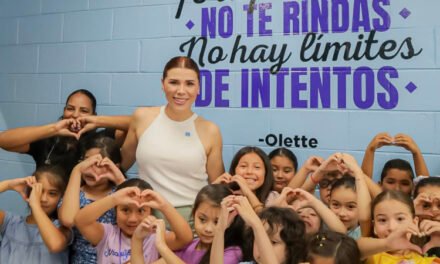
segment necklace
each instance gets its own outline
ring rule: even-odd
[[[44,164],[49,165],[51,165],[51,161],[50,158],[55,146],[56,146],[57,143],[59,143],[59,137],[57,137],[48,154],[44,162]]]

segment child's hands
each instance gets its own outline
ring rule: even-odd
[[[417,197],[414,199],[413,204],[414,202],[415,211],[417,216],[429,217],[433,217],[433,215],[430,209],[433,201],[430,194],[426,193],[419,193]]]
[[[369,144],[367,148],[372,151],[374,151],[377,149],[387,145],[392,145],[394,140],[392,136],[386,132],[383,132],[376,135]]]
[[[292,191],[293,195],[290,198],[294,200],[292,206],[295,211],[296,211],[305,207],[311,207],[313,208],[316,202],[320,202],[315,196],[308,192],[302,189],[298,188],[297,188]]]
[[[419,225],[420,233],[421,231],[422,235],[430,236],[430,238],[429,242],[424,245],[423,248],[423,253],[425,253],[431,249],[432,248],[436,247],[440,247],[440,222],[428,220],[422,220]]]
[[[217,230],[221,230],[223,232],[229,227],[238,213],[237,212],[233,207],[234,201],[234,195],[231,195],[224,198],[221,203],[221,210],[216,227]]]
[[[270,202],[270,206],[287,207],[289,207],[293,199],[294,194],[294,190],[292,188],[288,187],[284,187],[281,192],[281,194],[272,201]]]
[[[325,160],[321,157],[317,156],[310,156],[306,161],[303,166],[308,170],[306,171],[312,172],[316,171],[319,167],[324,161]]]
[[[95,154],[82,161],[75,166],[76,167],[74,168],[79,170],[81,174],[93,176],[96,180],[98,177],[98,173],[95,171],[94,166],[94,165],[98,166],[102,159],[102,158],[101,154]]]
[[[32,189],[28,200],[29,206],[32,208],[36,208],[41,206],[41,198],[43,190],[43,186],[42,183],[39,183],[37,182],[32,185]]]
[[[241,190],[235,191],[232,192],[235,194],[248,196],[250,192],[251,194],[252,192],[252,190],[251,190],[246,182],[246,180],[240,175],[236,175],[232,176],[231,182],[235,182],[239,185],[240,189]]]
[[[413,139],[409,136],[401,133],[397,134],[396,134],[394,138],[394,144],[396,145],[404,148],[412,153],[418,153],[419,151],[419,149],[417,145]]]
[[[232,204],[232,206],[242,218],[248,226],[254,227],[260,220],[259,218],[250,204],[248,200],[245,196],[234,196]]]
[[[99,166],[102,167],[108,168],[107,172],[103,173],[104,174],[99,175],[99,179],[103,178],[107,178],[110,181],[117,185],[125,181],[125,178],[121,171],[113,162],[113,161],[106,157],[100,161]]]
[[[346,168],[351,175],[355,176],[356,174],[363,173],[362,170],[358,164],[356,159],[351,155],[346,153],[342,153],[341,159]]]
[[[137,187],[127,187],[119,190],[111,194],[112,199],[113,197],[113,202],[117,205],[129,205],[131,204],[137,206],[138,208],[142,207],[141,203],[139,201],[141,196],[141,192],[139,188]]]
[[[20,194],[22,198],[26,201],[28,200],[27,193],[28,188],[30,188],[37,182],[35,177],[33,176],[28,176],[28,177],[13,179],[8,182],[8,189],[13,190]]]
[[[213,184],[227,184],[231,182],[232,178],[232,176],[228,173],[223,173],[223,174],[216,178],[212,183]]]
[[[159,248],[163,247],[167,247],[165,236],[166,230],[165,224],[164,220],[161,219],[157,219],[154,224],[156,229],[156,237],[155,244],[157,249],[159,250]]]
[[[407,249],[420,253],[418,254],[422,254],[422,249],[418,246],[410,242],[409,239],[412,235],[415,236],[419,236],[421,235],[418,228],[416,224],[410,223],[412,224],[400,226],[395,230],[391,233],[390,233],[386,239],[386,243],[389,247],[389,251],[402,250],[409,250]]]
[[[147,236],[155,232],[156,230],[156,223],[157,219],[154,216],[150,215],[146,217],[141,221],[141,222],[136,228],[133,234],[134,237],[140,240],[144,240]]]
[[[143,191],[140,195],[142,202],[141,206],[147,206],[154,209],[161,210],[168,205],[170,205],[169,202],[158,193],[150,189],[147,189]]]

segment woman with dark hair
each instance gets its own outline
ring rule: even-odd
[[[199,190],[209,182],[213,181],[225,171],[222,159],[222,141],[219,128],[213,123],[199,116],[192,111],[192,107],[200,90],[200,84],[199,69],[197,65],[190,57],[175,57],[168,62],[163,70],[162,86],[167,102],[166,106],[156,107],[143,107],[136,110],[125,141],[122,147],[122,168],[126,170],[130,168],[136,159],[138,164],[140,177],[146,180],[160,193],[176,207],[181,207],[180,212],[188,219],[191,212],[191,206]]]
[[[71,93],[67,98],[63,114],[57,122],[44,125],[15,128],[0,133],[0,147],[8,151],[28,154],[32,156],[36,163],[37,168],[43,165],[59,165],[65,169],[66,175],[70,175],[70,172],[79,159],[79,146],[78,142],[87,134],[94,133],[97,128],[111,128],[112,130],[105,130],[105,134],[116,139],[120,146],[124,139],[130,120],[130,116],[100,116],[96,115],[96,97],[89,91],[82,88]]]

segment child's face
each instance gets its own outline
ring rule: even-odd
[[[40,183],[43,185],[43,189],[40,201],[41,205],[41,207],[46,214],[49,215],[53,213],[56,209],[59,201],[62,195],[60,191],[57,187],[52,184],[48,179],[50,177],[55,177],[51,175],[45,175],[48,173],[43,173],[40,177],[38,181]]]
[[[300,208],[297,212],[298,214],[305,224],[306,234],[308,235],[312,235],[318,233],[319,230],[321,225],[321,220],[320,218],[314,209],[309,207],[303,207],[305,208]]]
[[[287,186],[290,181],[293,177],[295,173],[294,167],[292,162],[291,161],[291,160],[284,156],[276,156],[271,159],[272,170],[273,168],[274,184],[273,189],[278,192],[281,192],[283,188]]]
[[[386,201],[379,202],[374,209],[373,215],[374,219],[374,233],[380,238],[385,238],[400,226],[409,224],[414,223],[414,219],[412,215],[409,207],[405,204],[399,201],[395,200],[384,200]]]
[[[132,236],[136,228],[141,222],[144,218],[151,214],[151,208],[146,206],[139,208],[135,205],[132,204],[128,205],[120,205],[116,207],[116,221],[118,226],[124,234],[128,237]],[[138,199],[138,201],[140,204],[145,201]]]
[[[330,193],[332,184],[338,179],[342,177],[342,174],[338,171],[333,171],[326,174],[324,179],[319,182],[319,189],[320,197],[321,201],[327,205],[329,204],[330,200]]]
[[[94,174],[98,176],[103,174],[110,173],[108,167],[104,166],[98,166],[95,164],[90,167],[83,173],[82,178],[87,186],[94,187],[102,184],[106,184],[108,183],[108,179],[106,178],[96,179],[94,175]],[[88,150],[87,150],[84,156],[85,159],[97,154],[100,154],[101,150],[98,148],[92,148]]]
[[[286,246],[285,242],[281,239],[280,234],[281,229],[282,231],[282,226],[274,226],[275,231],[269,238],[272,244],[274,251],[274,252],[277,257],[278,263],[284,263],[286,259]],[[262,263],[261,261],[259,249],[254,241],[253,250],[253,255],[257,263]],[[266,233],[269,229],[269,225],[265,222],[263,222],[263,225],[266,230]]]
[[[433,217],[430,219],[436,221],[440,221],[440,200],[438,199],[432,199],[434,200],[430,203],[424,203],[423,206],[423,214],[429,215]],[[418,191],[419,195],[423,193],[427,194],[430,198],[431,197],[439,196],[440,192],[440,186],[427,185],[426,186],[420,187]]]
[[[343,223],[348,230],[355,228],[358,224],[358,215],[357,198],[356,194],[351,188],[340,187],[332,191],[330,199],[330,208],[339,218]]]
[[[382,188],[385,190],[394,190],[403,192],[410,195],[413,187],[413,182],[410,173],[406,171],[398,169],[389,169],[386,174],[382,182]]]
[[[215,228],[216,224],[217,224],[220,213],[220,207],[216,207],[211,204],[207,202],[201,202],[195,212],[194,219],[194,225],[195,231],[203,245],[208,245],[212,244],[214,236]]]
[[[254,152],[243,155],[245,156],[241,157],[235,169],[235,174],[240,175],[245,179],[248,186],[252,191],[256,191],[260,187],[263,185],[266,173],[263,160]]]

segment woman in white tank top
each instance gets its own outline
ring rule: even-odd
[[[127,170],[131,167],[136,159],[139,167],[139,176],[151,184],[155,190],[161,194],[176,207],[182,207],[191,206],[199,190],[205,185],[213,181],[225,171],[222,159],[222,141],[219,128],[213,123],[204,119],[193,112],[191,108],[200,90],[200,78],[198,66],[190,57],[175,57],[166,64],[163,74],[162,87],[168,103],[161,107],[146,107],[138,108],[135,112],[126,139],[121,150],[123,159],[122,164],[123,169]]]

